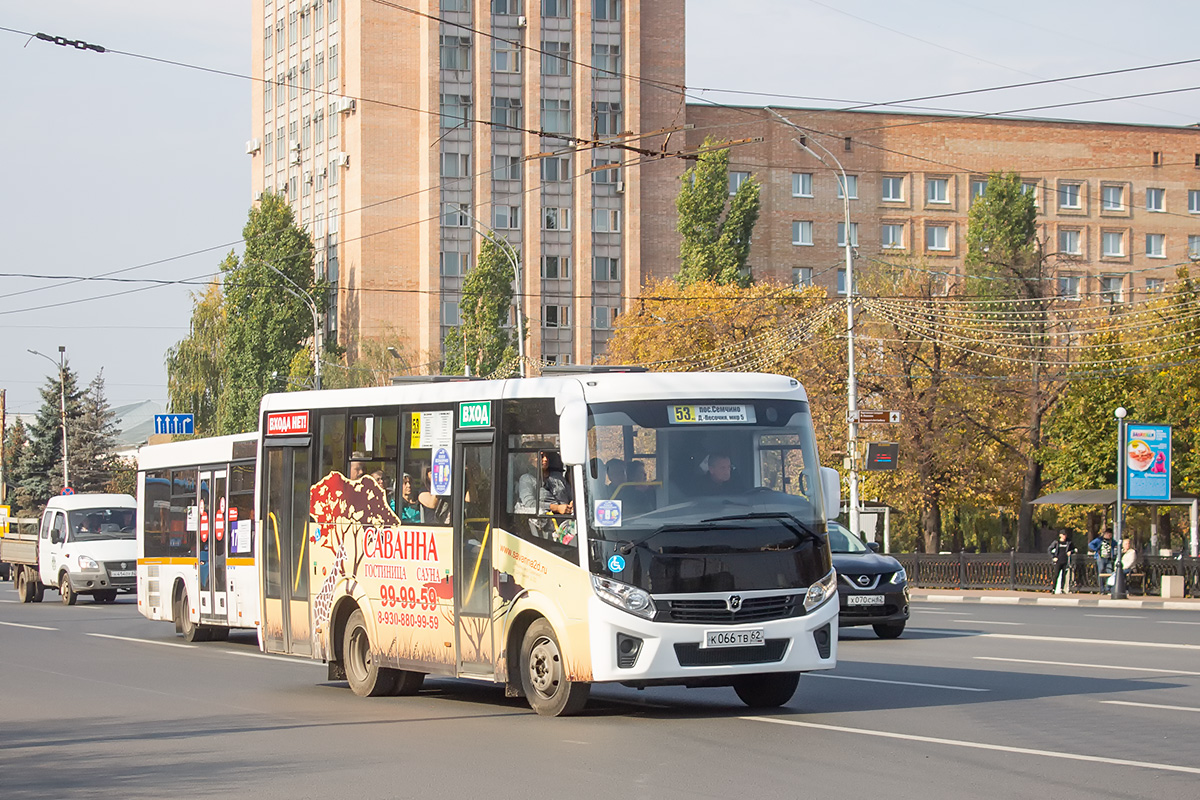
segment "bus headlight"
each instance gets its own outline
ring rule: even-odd
[[[806,614],[821,605],[836,593],[836,570],[831,569],[828,574],[810,586],[804,598],[804,606]]]
[[[649,619],[654,617],[656,610],[652,599],[648,593],[641,589],[596,575],[592,575],[592,583],[595,592],[600,599],[607,603],[630,613]]]
[[[98,563],[93,559],[84,555],[79,555],[77,558],[77,562],[80,570],[87,571],[94,571],[99,569]]]

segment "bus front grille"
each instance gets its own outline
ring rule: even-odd
[[[802,595],[795,594],[743,598],[737,611],[730,611],[726,599],[666,599],[666,612],[662,621],[701,624],[748,624],[790,617],[800,613],[797,609],[802,609]]]
[[[675,643],[674,648],[681,667],[718,666],[769,663],[782,661],[790,640],[786,639],[767,639],[762,646],[726,647],[722,648],[701,648],[698,643]]]

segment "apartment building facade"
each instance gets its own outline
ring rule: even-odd
[[[354,353],[365,338],[401,342],[413,362],[436,366],[447,331],[458,322],[461,284],[485,237],[497,238],[520,263],[519,296],[528,322],[528,354],[553,363],[589,362],[603,351],[615,317],[643,283],[643,264],[673,260],[672,243],[643,230],[641,210],[672,202],[683,166],[676,158],[631,165],[639,156],[622,145],[653,148],[669,134],[644,137],[645,132],[680,129],[684,107],[661,86],[683,84],[683,0],[425,0],[402,4],[373,0],[255,0],[253,11],[255,88],[250,143],[254,197],[265,191],[284,194],[317,245],[316,272],[337,287],[324,333]]]
[[[1017,172],[1038,205],[1039,234],[1056,272],[1058,293],[1066,298],[1119,302],[1164,289],[1180,264],[1200,258],[1200,128],[921,115],[780,108],[778,112],[804,130],[792,129],[763,108],[688,106],[689,144],[698,147],[708,131],[736,131],[736,138],[759,137],[763,140],[731,149],[730,191],[752,174],[761,182],[762,211],[752,242],[750,265],[754,278],[822,285],[832,294],[845,292],[844,251],[844,204],[837,162],[845,169],[851,219],[849,235],[857,253],[855,270],[896,261],[952,276],[963,274],[968,211],[993,171]],[[796,138],[824,158],[820,160],[797,144]]]

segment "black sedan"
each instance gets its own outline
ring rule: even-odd
[[[838,588],[840,600],[839,627],[871,625],[879,638],[897,638],[903,633],[909,616],[909,597],[906,573],[898,561],[890,556],[879,554],[875,543],[865,544],[842,525],[831,521],[827,526],[833,564],[839,576]]]

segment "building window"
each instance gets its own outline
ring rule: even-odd
[[[443,153],[441,159],[441,176],[448,178],[463,178],[470,176],[469,161],[469,155],[457,153]]]
[[[593,66],[597,71],[596,77],[616,77],[621,68],[620,45],[612,44],[593,44]]]
[[[543,328],[564,328],[570,326],[570,306],[543,305]]]
[[[470,0],[440,0],[440,11],[450,11],[465,12],[470,10]]]
[[[541,277],[545,279],[549,279],[553,280],[570,278],[570,258],[566,256],[549,255],[542,257],[541,270]]]
[[[338,122],[340,114],[335,106],[335,104],[331,103],[328,110],[328,136],[331,139],[338,134]]]
[[[944,204],[949,203],[948,187],[949,183],[949,179],[945,178],[927,178],[927,202],[931,203]]]
[[[520,158],[516,156],[498,155],[493,155],[493,172],[495,180],[512,180],[516,181],[521,179],[520,164]]]
[[[593,104],[594,110],[595,135],[599,137],[604,136],[614,136],[622,133],[623,118],[621,104],[610,102],[598,102]]]
[[[1104,185],[1101,189],[1101,195],[1102,211],[1123,211],[1125,207],[1124,198],[1124,187],[1119,185]]]
[[[1200,259],[1200,235],[1188,235],[1188,257],[1193,260]],[[269,148],[269,143],[264,146]]]
[[[306,38],[311,35],[311,15],[302,9],[301,14],[301,37]]]
[[[520,50],[518,44],[502,39],[494,39],[493,44],[493,71],[500,73],[520,73]]]
[[[289,15],[288,22],[288,38],[290,46],[294,46],[298,41],[297,32],[298,12],[293,12]]]
[[[1107,275],[1100,277],[1100,292],[1102,301],[1113,302],[1123,302],[1123,276],[1117,276]]]
[[[1145,240],[1146,244],[1146,249],[1145,253],[1147,257],[1158,258],[1165,258],[1165,234],[1146,234]]]
[[[837,274],[837,294],[842,295],[847,294],[846,285],[846,270],[844,269],[838,269]]]
[[[615,257],[602,257],[598,256],[593,259],[593,279],[596,281],[616,281],[620,280],[620,266],[619,259]]]
[[[621,0],[593,0],[593,20],[620,20]]]
[[[285,27],[285,21],[281,19],[277,21],[275,31],[276,53],[284,51],[287,45],[284,33]]]
[[[333,81],[338,78],[338,60],[337,56],[338,46],[336,44],[329,46],[328,55],[328,80]],[[334,6],[331,4],[331,14]]]
[[[570,134],[571,129],[571,101],[567,99],[543,99],[541,103],[542,117],[542,130],[548,133]]]
[[[570,42],[543,41],[542,46],[542,74],[546,76],[570,76]]]
[[[1080,230],[1074,229],[1060,229],[1058,234],[1059,252],[1060,255],[1067,255],[1078,256],[1082,254],[1081,245],[1081,234]]]
[[[949,226],[937,225],[926,226],[926,250],[941,251],[945,252],[950,250],[949,237]]]
[[[545,207],[542,214],[542,229],[551,231],[558,230],[568,231],[570,228],[571,210],[569,208]]]
[[[1080,297],[1080,277],[1071,275],[1059,275],[1057,281],[1058,296],[1065,299],[1078,300]]]
[[[1058,204],[1060,209],[1079,209],[1082,207],[1081,202],[1081,184],[1075,183],[1060,183],[1058,191]]]
[[[1162,151],[1152,151],[1152,166],[1158,167],[1164,165],[1164,160]]]
[[[846,175],[844,179],[845,181],[847,190],[845,194],[850,199],[858,199],[858,177],[855,175]],[[840,174],[837,179],[837,184],[838,188],[837,195],[838,199],[843,199],[844,195],[843,190],[843,178]]]
[[[315,29],[319,31],[324,28],[325,18],[325,10],[321,8],[321,0],[314,0],[313,5],[313,11],[315,18]],[[334,5],[336,5],[336,0],[333,0]]]
[[[301,130],[301,147],[305,150],[309,150],[311,146],[311,121],[310,117],[306,116],[303,119]]]
[[[263,88],[263,106],[265,110],[269,110],[272,106],[272,83],[269,79],[264,81]]]
[[[593,306],[593,327],[596,329],[605,330],[610,329],[614,326],[618,313],[618,309],[614,307],[604,306]]]
[[[492,13],[497,14],[509,15],[519,13],[519,0],[492,0]]]
[[[1200,213],[1200,190],[1188,190],[1188,207],[1189,213]]]
[[[517,129],[521,127],[521,102],[518,98],[498,97],[492,97],[492,113],[491,120],[493,124],[502,128]]]
[[[468,208],[466,204],[451,204],[445,208],[443,218],[443,225],[446,227],[468,227],[470,218]]]
[[[882,225],[882,249],[904,249],[904,224],[886,223]]]
[[[560,182],[570,180],[570,163],[568,157],[560,156],[541,158],[541,177],[543,181],[550,182]]]
[[[319,53],[316,57],[314,65],[314,76],[315,84],[319,89],[323,86],[325,78],[325,57],[324,53]]]
[[[735,195],[740,188],[750,177],[750,173],[742,171],[730,171],[728,175],[728,192],[730,196]]]
[[[812,173],[792,173],[792,195],[796,197],[812,197]]]
[[[883,176],[881,186],[881,199],[886,202],[898,202],[903,201],[903,177],[897,176]]]
[[[318,109],[314,114],[313,118],[314,132],[314,143],[320,145],[324,139],[324,123],[325,121],[323,109]]]
[[[1117,231],[1103,231],[1101,234],[1101,255],[1108,258],[1121,257],[1125,256],[1124,243],[1124,233]]]
[[[845,247],[846,243],[845,238],[845,223],[840,221],[837,225],[837,243],[839,247]],[[850,230],[851,246],[858,247],[858,222],[850,222]]]
[[[460,324],[459,305],[457,301],[443,301],[441,305],[442,313],[441,324],[445,326],[456,326]]]
[[[441,94],[440,101],[441,127],[445,129],[465,126],[468,118],[468,110],[470,103],[470,97],[456,94]],[[336,115],[336,110],[331,110],[331,118]]]
[[[808,267],[796,267],[792,269],[792,277],[793,285],[798,287],[811,286],[813,282],[812,268]]]
[[[470,40],[464,37],[452,36],[440,36],[440,48],[441,68],[447,70],[470,70]]]
[[[985,179],[980,179],[976,178],[971,180],[970,185],[970,196],[972,204],[977,199],[985,196],[988,181]]]
[[[796,245],[812,246],[813,242],[813,221],[793,221],[792,226],[792,243]]]
[[[1023,194],[1032,195],[1034,200],[1035,207],[1039,207],[1039,201],[1037,188],[1039,184],[1035,181],[1023,181],[1021,185],[1021,190]]]
[[[621,229],[621,211],[616,209],[597,208],[593,210],[593,232],[600,233],[619,233]]]
[[[271,24],[266,24],[264,32],[264,52],[268,57],[271,52],[273,25]]]
[[[338,17],[338,0],[328,0],[328,22],[332,23],[336,21]]]
[[[569,0],[542,0],[542,16],[546,17],[559,18],[568,17],[570,13],[569,4]]]
[[[1159,188],[1146,188],[1146,210],[1156,212],[1165,212],[1165,189]]]
[[[520,214],[520,206],[499,205],[493,206],[493,227],[500,229],[515,229],[519,228]]]
[[[622,172],[618,162],[614,162],[602,159],[597,160],[593,160],[592,173],[591,172],[593,184],[618,184],[622,179]]]
[[[1160,293],[1165,291],[1165,280],[1161,278],[1147,278],[1145,284],[1147,293]]]
[[[440,262],[440,275],[448,277],[455,277],[467,274],[469,266],[467,253],[455,252],[442,252]]]
[[[288,89],[289,89],[288,94],[290,100],[295,100],[299,95],[299,82],[298,82],[295,68],[291,68],[287,73]]]

